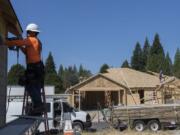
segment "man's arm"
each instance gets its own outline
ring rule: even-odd
[[[20,47],[23,46],[27,46],[31,44],[32,43],[28,40],[30,39],[25,38],[27,39],[14,40],[10,41],[11,40],[6,40],[5,43],[5,45],[9,46],[7,47],[16,46]]]

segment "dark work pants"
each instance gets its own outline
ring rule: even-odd
[[[33,105],[33,108],[36,108],[41,106],[42,105],[41,92],[41,85],[39,84],[28,84],[24,87],[27,87],[25,89],[27,90],[29,95],[30,95]]]

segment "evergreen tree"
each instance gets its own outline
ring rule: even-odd
[[[50,52],[47,59],[46,60],[45,65],[45,69],[46,73],[56,74],[56,72],[57,74],[56,69],[53,57],[51,53],[52,52]]]
[[[64,80],[65,74],[65,70],[62,64],[61,64],[58,71],[58,77],[60,78],[61,82],[61,88],[64,92],[66,89],[64,86]]]
[[[133,55],[131,59],[131,66],[133,69],[143,71],[142,56],[142,50],[139,42],[138,41],[133,52]]]
[[[64,91],[62,90],[64,90],[62,86],[62,81],[60,77],[55,74],[46,74],[45,80],[45,84],[47,85],[51,85],[55,86],[55,93],[63,93]]]
[[[175,55],[174,62],[173,70],[174,76],[178,77],[179,79],[180,77],[180,49],[178,48]]]
[[[107,69],[109,69],[109,65],[107,64],[103,64],[101,67],[99,72],[102,73],[107,73]]]
[[[69,66],[68,69],[68,74],[67,79],[71,87],[72,86],[76,84],[79,83],[79,79],[77,69],[75,65],[73,66],[75,67]]]
[[[73,72],[74,74],[78,74],[78,71],[76,65],[74,65],[73,68]]]
[[[57,74],[55,65],[53,57],[51,53],[52,52],[50,52],[45,62],[45,84],[48,85],[54,85],[55,84],[55,80],[57,80]]]
[[[75,73],[72,66],[67,67],[69,68],[65,68],[64,72],[63,81],[63,86],[65,89],[69,88],[69,87],[74,85],[78,83],[79,81],[77,74],[78,73]]]
[[[169,53],[167,53],[166,56],[163,69],[164,69],[163,72],[165,75],[172,75],[172,62],[169,56]]]
[[[62,64],[61,64],[58,71],[58,76],[62,78],[63,78],[64,72],[64,68]]]
[[[92,76],[92,75],[91,71],[86,69],[81,65],[80,65],[78,74],[79,78],[84,79],[88,78],[88,77]]]
[[[147,70],[148,70],[159,73],[162,69],[163,72],[164,69],[163,64],[164,66],[165,58],[164,50],[160,42],[159,36],[160,35],[156,34],[154,39],[152,47],[151,47],[147,63]]]
[[[126,60],[122,63],[121,67],[124,68],[129,68],[129,64],[127,60]]]
[[[147,60],[148,60],[150,49],[150,45],[147,37],[145,40],[145,42],[143,47],[142,56],[142,60],[143,70],[146,71]]]
[[[75,85],[75,84],[79,83],[79,82],[82,78],[83,80],[91,76],[91,72],[88,70],[84,69],[82,65],[80,65],[79,70],[78,72],[76,65],[73,66],[68,66],[67,68],[63,68],[63,66],[60,66],[59,70],[58,75],[61,76],[63,83],[63,87],[65,90],[71,86]]]
[[[25,70],[24,66],[23,66],[19,64],[15,64],[17,65],[13,65],[9,71],[8,74],[8,85],[18,85],[18,81],[20,77],[24,75]]]
[[[68,68],[64,68],[64,73],[62,79],[63,83],[63,87],[65,90],[71,86],[69,81],[68,78],[69,75]]]
[[[84,69],[82,65],[80,65],[79,70],[79,77],[80,77],[84,75]]]
[[[57,93],[61,93],[64,91],[62,91],[63,89],[62,82],[61,78],[57,75],[56,69],[53,57],[51,53],[52,52],[50,52],[47,59],[46,58],[45,65],[45,84],[48,85],[54,85],[55,87],[55,92]]]

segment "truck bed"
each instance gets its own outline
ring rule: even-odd
[[[112,112],[112,116],[111,116],[113,124],[118,122],[118,120],[126,122],[132,122],[133,120],[150,119],[157,119],[161,122],[172,122],[179,123],[180,119],[179,120],[180,114],[180,104],[156,104],[152,105],[141,105],[129,106],[125,106],[115,107]]]

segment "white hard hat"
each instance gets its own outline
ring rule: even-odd
[[[39,33],[40,32],[39,29],[38,25],[33,23],[31,23],[27,25],[26,30],[27,31],[38,32]]]

